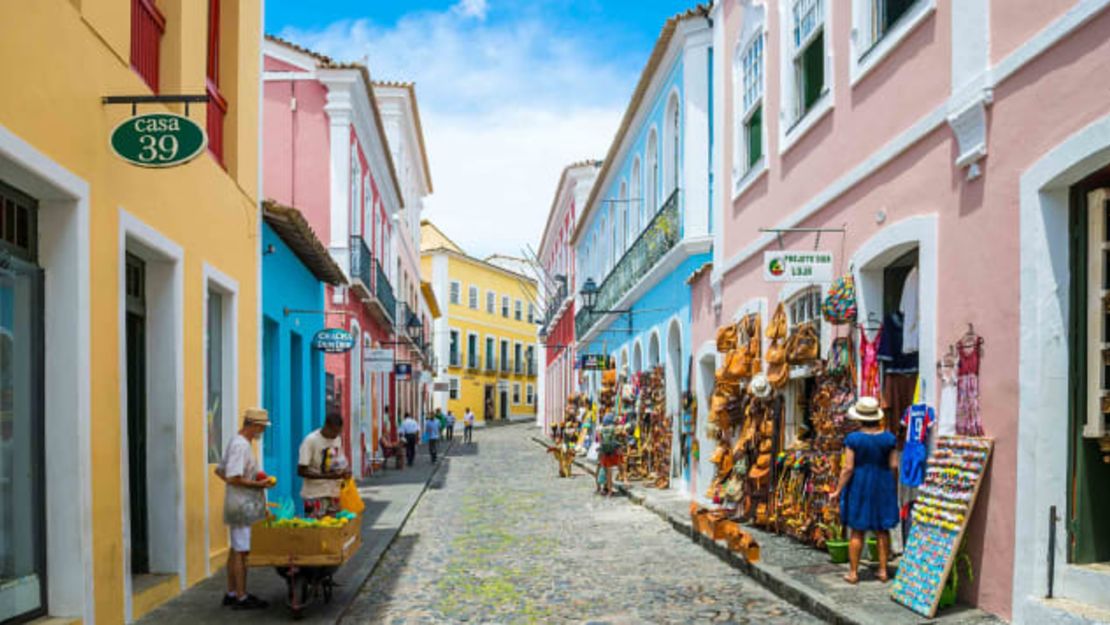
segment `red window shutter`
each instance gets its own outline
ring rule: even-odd
[[[208,29],[206,77],[206,93],[209,99],[207,107],[207,120],[208,148],[219,163],[224,166],[224,122],[228,107],[227,102],[220,92],[219,87],[219,78],[220,0],[208,0]]]
[[[159,55],[161,38],[165,30],[165,19],[152,0],[131,0],[131,40],[130,61],[132,67],[155,93],[159,93]]]

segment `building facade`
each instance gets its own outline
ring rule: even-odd
[[[631,376],[663,368],[667,415],[672,421],[672,488],[693,492],[696,480],[689,472],[678,473],[680,467],[689,467],[689,449],[679,450],[681,395],[687,390],[690,353],[690,289],[686,279],[711,259],[712,210],[711,143],[712,132],[711,99],[712,32],[707,7],[700,6],[667,21],[644,70],[570,239],[576,263],[575,339],[578,356],[602,354],[614,358],[620,373]],[[580,295],[588,283],[597,286],[595,311],[621,311],[615,313],[587,311]],[[600,373],[585,374],[582,390],[594,398],[598,397]]]
[[[35,85],[9,94],[0,105],[0,194],[6,213],[0,245],[0,368],[0,559],[0,620],[44,614],[94,623],[130,622],[222,565],[228,541],[222,520],[223,483],[214,476],[213,450],[221,450],[238,428],[240,410],[258,402],[259,215],[258,96],[261,2],[250,0],[169,1],[47,0],[0,6],[0,67],[6,83]],[[132,115],[132,106],[105,104],[103,97],[207,94],[208,104],[138,104],[137,113],[177,113],[206,129],[208,147],[187,163],[161,169],[134,166],[110,153],[109,134]],[[219,337],[206,326],[207,310],[220,315]]]
[[[984,339],[979,392],[983,429],[995,442],[994,454],[966,540],[976,579],[960,586],[963,599],[1017,623],[1087,622],[1060,605],[1110,607],[1110,544],[1110,507],[1098,496],[1110,476],[1103,367],[1104,328],[1106,187],[1110,181],[1110,94],[1090,87],[1110,56],[1110,11],[1106,2],[936,2],[784,0],[776,2],[722,2],[714,5],[714,179],[723,181],[714,205],[713,264],[693,284],[693,341],[698,394],[706,406],[718,360],[713,343],[715,328],[751,311],[767,314],[783,302],[793,323],[810,319],[827,283],[780,285],[764,281],[763,251],[777,248],[831,251],[840,272],[854,276],[861,320],[883,320],[909,288],[918,299],[920,374],[927,403],[938,405],[941,385],[936,364],[969,330]],[[1046,602],[1049,545],[1055,545],[1054,595],[1074,603]],[[824,326],[821,338],[827,347],[835,330]],[[836,230],[821,235],[797,228]]]
[[[436,378],[442,390],[436,391],[434,406],[461,417],[468,408],[474,412],[477,424],[482,425],[495,421],[535,420],[537,400],[536,327],[539,313],[534,302],[537,290],[535,280],[492,263],[469,256],[426,219],[422,229],[422,269],[441,307],[441,317],[435,321],[435,358],[439,366]]]
[[[570,244],[570,238],[578,224],[579,208],[586,202],[601,165],[601,161],[584,161],[567,166],[561,174],[536,255],[542,274],[544,308],[541,321],[539,350],[543,359],[543,376],[540,382],[541,410],[537,423],[547,431],[553,424],[562,422],[568,396],[578,392],[574,328],[576,281],[574,248]]]

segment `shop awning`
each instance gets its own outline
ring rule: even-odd
[[[326,248],[316,235],[298,209],[280,204],[271,200],[265,200],[263,204],[263,216],[265,220],[301,261],[320,281],[333,285],[347,284],[347,279]]]

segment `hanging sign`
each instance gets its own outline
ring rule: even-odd
[[[764,255],[764,280],[768,282],[808,282],[812,283],[831,282],[833,278],[833,256],[831,252],[767,251]]]
[[[138,166],[159,168],[177,166],[185,163],[202,153],[207,144],[207,137],[203,128],[188,117],[171,113],[149,113],[132,117],[117,125],[110,135],[110,146],[114,153],[125,161]]]
[[[409,380],[412,375],[412,363],[397,363],[394,367],[394,372],[396,375],[396,380],[401,381]]]
[[[579,356],[577,365],[579,369],[588,370],[603,370],[611,368],[611,360],[608,356],[600,354],[584,354]]]
[[[450,390],[450,386],[449,382],[435,382],[432,387],[433,392],[447,392]]]
[[[352,335],[345,330],[338,328],[329,328],[318,331],[314,336],[312,344],[314,349],[327,353],[335,353],[333,354],[345,353],[351,350],[354,345],[354,339]]]
[[[366,349],[364,352],[364,367],[366,371],[373,373],[389,373],[393,371],[394,361],[394,352],[390,349]]]

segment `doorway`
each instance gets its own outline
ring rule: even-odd
[[[147,387],[146,336],[146,263],[136,255],[127,253],[125,263],[126,315],[125,322],[126,346],[127,424],[131,562],[131,571],[133,575],[150,573],[150,567],[147,466]]]
[[[494,390],[493,385],[485,385],[484,388],[483,413],[483,420],[489,422],[493,417]]]
[[[500,397],[499,420],[505,420],[508,418],[509,400],[507,389],[501,389],[499,393]]]

